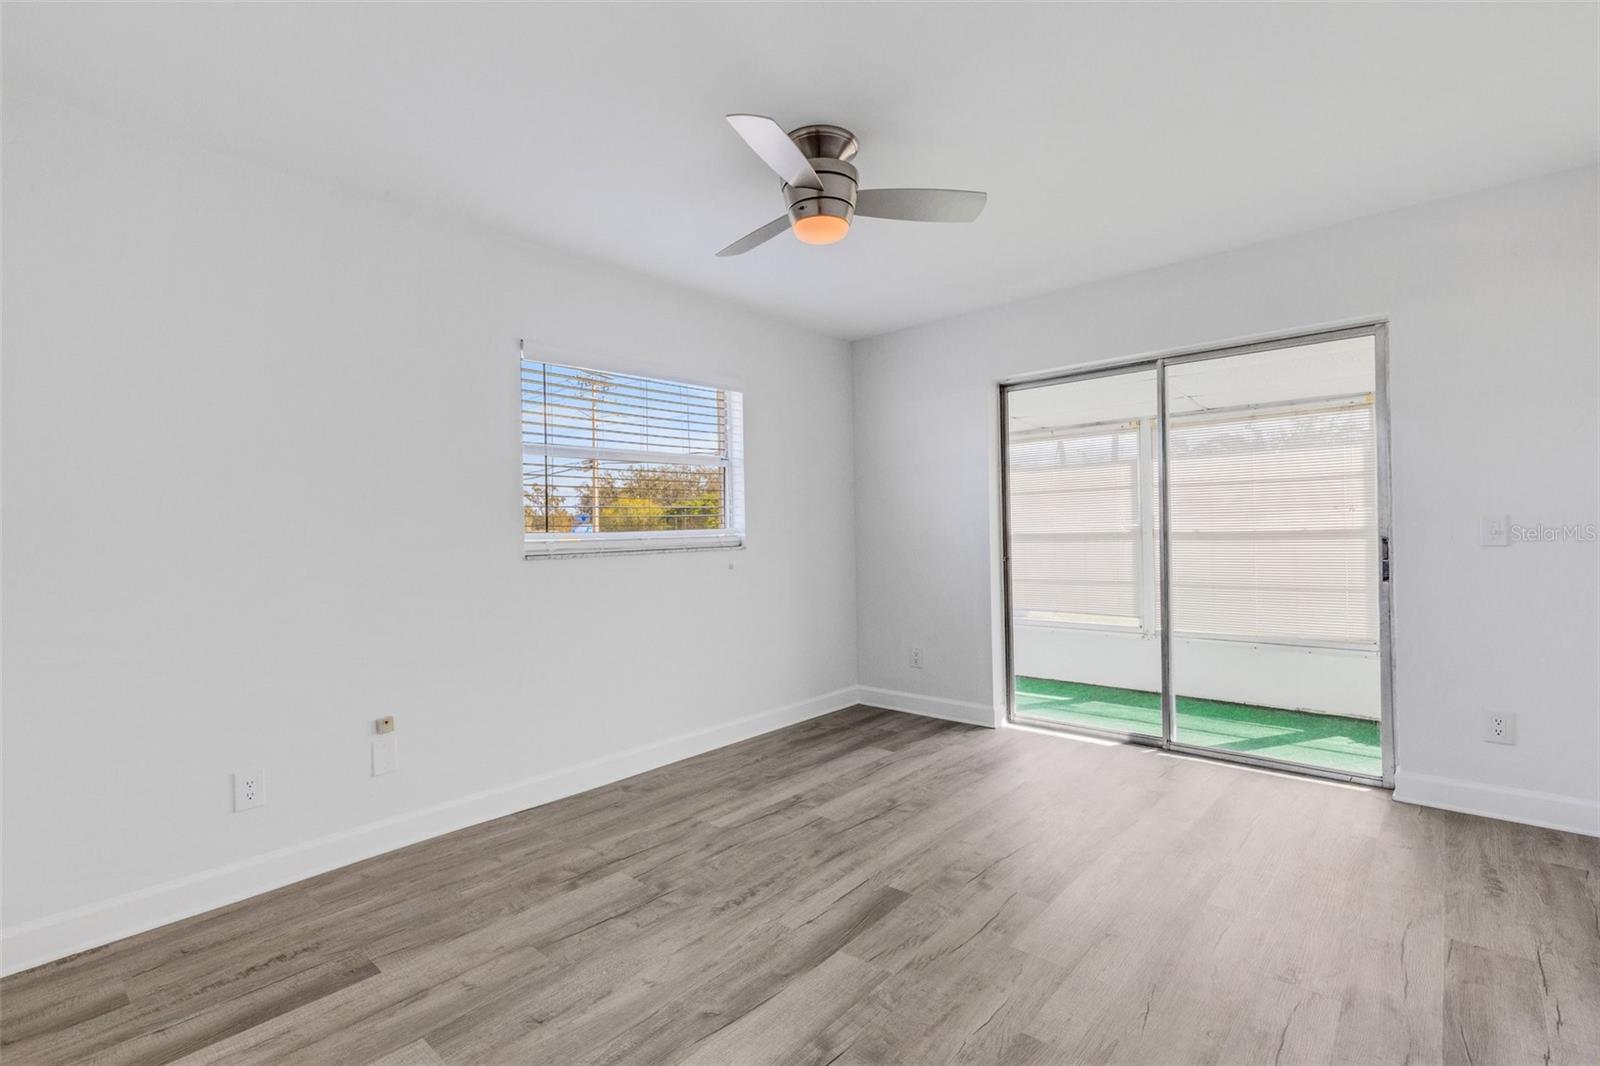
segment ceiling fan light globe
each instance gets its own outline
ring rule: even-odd
[[[810,215],[794,220],[792,228],[795,236],[803,243],[822,245],[836,243],[846,236],[851,226],[847,219],[833,215]]]

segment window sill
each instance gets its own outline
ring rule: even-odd
[[[1377,642],[1343,642],[1291,637],[1273,637],[1180,631],[1174,630],[1174,640],[1195,644],[1219,644],[1282,648],[1288,650],[1316,653],[1351,654],[1359,656],[1376,655],[1379,649]],[[1076,623],[1020,617],[1013,617],[1013,627],[1040,630],[1067,631],[1098,635],[1146,639],[1159,639],[1158,631],[1114,624]]]
[[[738,533],[696,534],[665,533],[652,535],[592,534],[569,537],[525,538],[524,560],[602,556],[672,553],[714,550],[738,550],[744,548],[744,536]]]
[[[1155,631],[1145,629],[1139,622],[1119,623],[1100,623],[1084,621],[1072,621],[1063,619],[1014,616],[1014,624],[1042,628],[1086,631],[1134,636],[1153,636]]]

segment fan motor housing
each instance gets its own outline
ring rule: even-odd
[[[849,129],[829,124],[810,124],[789,131],[789,136],[806,156],[824,186],[821,191],[784,185],[783,190],[791,223],[805,217],[820,215],[840,217],[848,223],[853,219],[858,183],[858,171],[849,161],[856,155],[860,143]]]
[[[814,215],[829,215],[843,218],[847,223],[853,218],[857,191],[857,172],[854,166],[841,160],[824,157],[813,157],[808,160],[823,183],[822,190],[795,187],[785,184],[783,190],[791,222]]]

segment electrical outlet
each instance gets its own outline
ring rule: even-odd
[[[390,773],[398,768],[397,737],[393,732],[373,738],[372,743],[372,776],[378,776]]]
[[[234,796],[233,801],[233,810],[237,812],[264,806],[264,771],[259,768],[245,770],[235,771],[233,775]]]
[[[910,667],[914,669],[923,669],[923,653],[921,647],[912,647],[910,650]]]
[[[1516,744],[1516,714],[1509,712],[1491,712],[1486,713],[1484,740],[1489,743],[1512,745]]]

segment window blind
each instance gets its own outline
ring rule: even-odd
[[[1047,432],[1013,433],[1009,445],[1008,483],[1010,500],[1012,607],[1020,616],[1037,620],[1127,626],[1140,624],[1140,568],[1139,433],[1136,421]]]
[[[1376,466],[1374,408],[1369,399],[1344,405],[1225,416],[1178,416],[1169,421],[1168,444],[1173,628],[1176,633],[1227,638],[1374,645],[1378,640]]]
[[[524,530],[526,536],[600,540],[616,535],[663,536],[734,530],[737,489],[738,394],[706,386],[574,367],[524,359],[521,364],[521,412]]]

